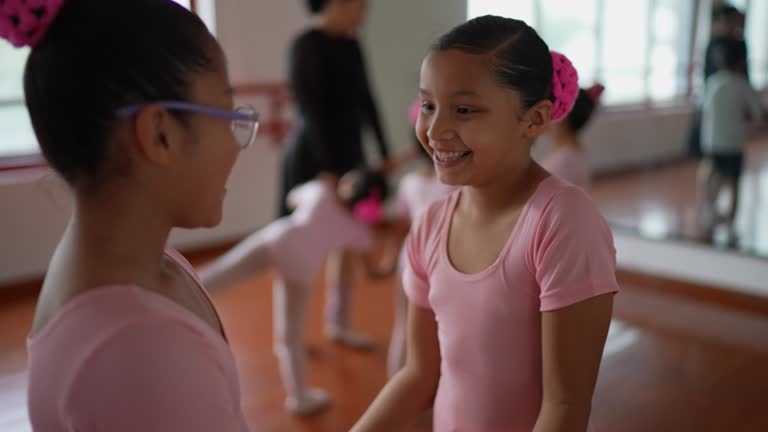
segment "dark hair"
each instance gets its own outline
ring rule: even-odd
[[[714,61],[719,69],[724,69],[742,71],[746,68],[747,57],[746,46],[743,40],[732,38],[724,38],[713,41],[712,49]]]
[[[714,8],[712,12],[712,22],[715,22],[724,19],[732,18],[741,15],[741,12],[735,7],[729,3],[725,3]]]
[[[368,198],[374,194],[378,194],[378,198],[382,200],[386,200],[389,194],[389,187],[386,176],[382,172],[365,168],[358,168],[350,173],[354,175],[355,181],[351,195],[345,200],[352,206]]]
[[[575,132],[579,132],[588,123],[594,112],[597,104],[595,102],[584,89],[580,89],[575,103],[571,111],[564,120],[565,124]]]
[[[473,54],[489,56],[495,78],[500,85],[518,91],[522,96],[524,109],[530,108],[543,99],[553,100],[552,90],[553,70],[552,60],[549,48],[535,30],[522,21],[498,16],[487,15],[470,20],[454,28],[436,41],[430,48],[435,51],[442,51],[454,49]]]
[[[34,130],[45,158],[70,184],[79,185],[84,181],[99,183],[105,173],[124,168],[105,164],[110,158],[109,141],[116,123],[116,110],[129,104],[162,100],[187,100],[192,74],[209,70],[213,63],[211,51],[215,41],[199,18],[181,6],[169,0],[66,0],[45,36],[31,52],[27,62],[24,77],[25,97]],[[182,121],[184,114],[175,113]]]
[[[317,14],[322,12],[325,8],[330,0],[306,0],[307,7],[312,14]]]

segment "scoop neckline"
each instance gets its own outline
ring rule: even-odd
[[[475,281],[484,278],[494,271],[500,264],[504,256],[506,256],[511,245],[518,236],[523,221],[527,216],[529,212],[531,204],[534,200],[541,192],[545,184],[548,184],[555,176],[549,175],[538,183],[533,192],[525,203],[519,215],[502,248],[493,262],[483,270],[475,273],[466,273],[458,270],[452,261],[448,252],[450,231],[454,215],[463,191],[460,187],[453,195],[448,205],[449,209],[442,228],[443,231],[441,236],[443,243],[440,248],[442,257],[446,262],[449,269],[456,276],[468,281]]]

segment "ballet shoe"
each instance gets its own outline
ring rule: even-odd
[[[338,344],[344,346],[358,350],[365,351],[370,351],[374,349],[376,345],[374,341],[370,337],[346,328],[331,325],[326,327],[326,335],[329,339]]]
[[[286,400],[286,408],[289,413],[295,416],[302,417],[310,416],[318,414],[326,410],[330,405],[330,398],[324,390],[311,388],[304,391],[300,397],[288,397]]]

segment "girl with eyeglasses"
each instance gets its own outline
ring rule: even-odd
[[[49,165],[69,183],[75,202],[71,218],[49,264],[28,343],[29,361],[29,413],[34,431],[248,431],[241,408],[238,373],[219,315],[187,260],[166,245],[171,228],[215,227],[221,220],[226,181],[240,151],[252,142],[259,119],[251,107],[233,109],[233,94],[222,49],[199,18],[170,0],[7,0],[0,3],[0,35],[16,46],[32,46],[24,76],[25,99],[40,147]]]

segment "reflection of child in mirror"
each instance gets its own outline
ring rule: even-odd
[[[759,96],[751,86],[745,75],[746,57],[743,44],[731,39],[718,41],[712,48],[714,57],[719,67],[718,71],[707,78],[701,103],[702,115],[701,144],[704,157],[698,172],[701,226],[709,234],[717,223],[725,223],[732,227],[738,205],[739,191],[739,184],[744,162],[744,147],[746,139],[746,131],[749,121],[763,120],[765,115]],[[715,203],[720,193],[725,187],[730,193],[729,207],[724,215],[716,215]]]

